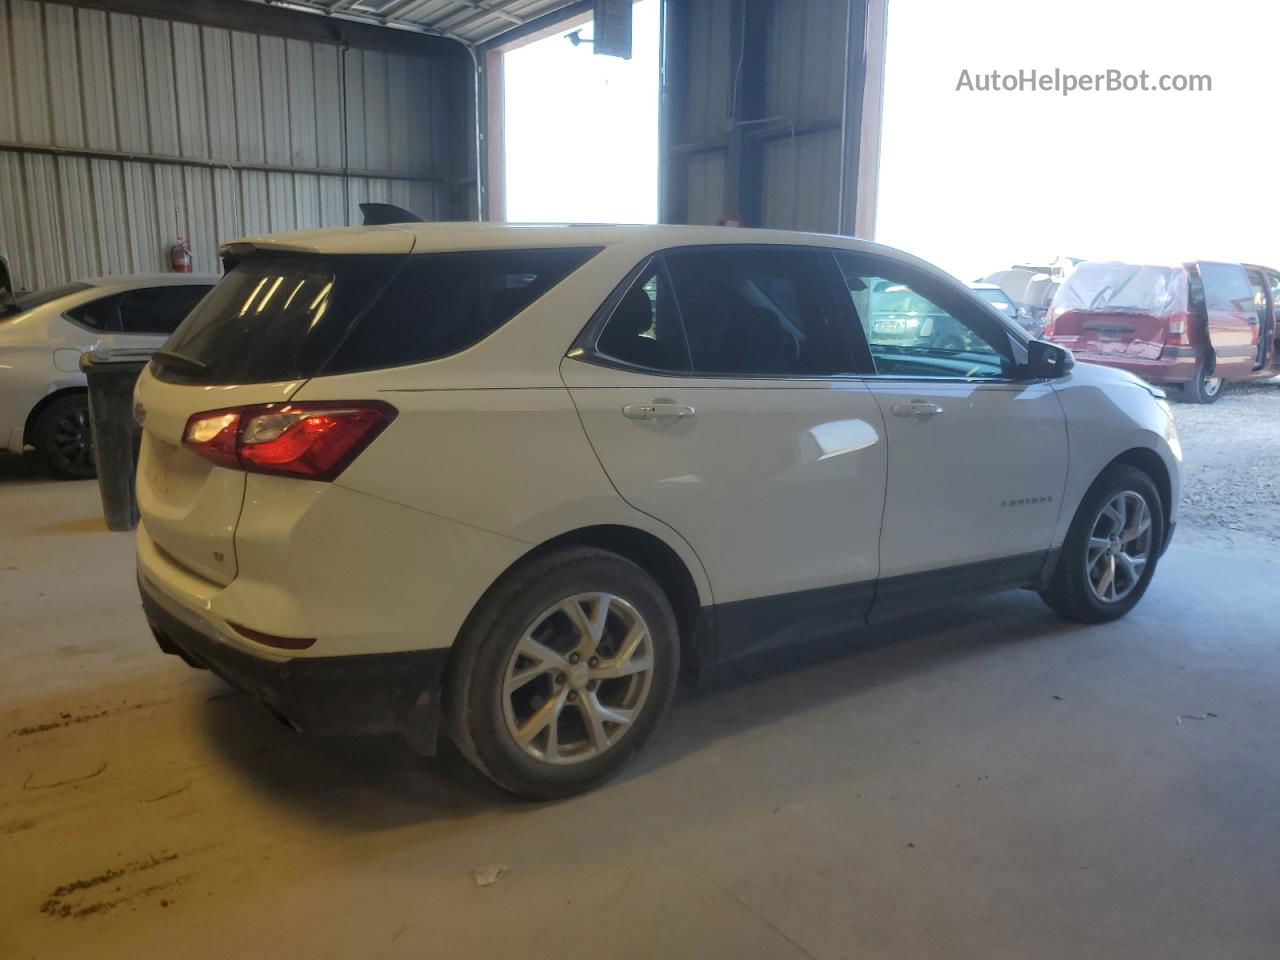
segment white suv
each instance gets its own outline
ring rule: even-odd
[[[429,753],[441,725],[480,769],[512,792],[545,798],[596,786],[637,753],[663,716],[682,664],[705,668],[773,646],[834,634],[980,593],[1031,586],[1064,615],[1093,623],[1124,615],[1144,593],[1176,521],[1181,453],[1161,392],[1122,372],[1073,363],[1065,349],[1034,341],[960,283],[915,258],[872,244],[836,237],[718,228],[426,224],[302,233],[247,240],[224,247],[227,275],[174,334],[136,386],[136,415],[145,428],[139,471],[138,567],[144,606],[160,646],[252,693],[297,729],[319,733],[398,731]],[[903,289],[966,332],[946,349],[875,329],[878,291],[900,299]]]

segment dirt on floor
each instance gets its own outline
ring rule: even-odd
[[[1178,539],[1186,535],[1226,546],[1259,541],[1280,542],[1280,385],[1267,383],[1229,385],[1219,401],[1211,405],[1180,403],[1171,391],[1178,432],[1184,452],[1182,511]]]

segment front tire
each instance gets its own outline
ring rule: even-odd
[[[655,730],[672,699],[679,671],[679,635],[674,613],[662,589],[642,568],[615,554],[594,548],[572,548],[541,555],[513,571],[486,594],[461,635],[449,681],[448,721],[453,738],[469,761],[503,788],[530,799],[556,799],[584,792],[612,777],[636,755]]]
[[[51,474],[58,479],[87,479],[96,476],[96,468],[87,396],[83,393],[72,393],[56,399],[42,410],[33,426],[33,442]]]
[[[1164,513],[1159,493],[1150,476],[1136,467],[1118,463],[1103,472],[1088,491],[1076,513],[1063,546],[1050,584],[1040,594],[1050,607],[1067,618],[1085,623],[1105,623],[1126,615],[1142,598],[1154,573],[1164,539]]]

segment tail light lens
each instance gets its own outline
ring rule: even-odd
[[[190,450],[220,466],[243,469],[252,472],[295,476],[324,481],[334,480],[396,416],[397,410],[382,401],[334,402],[320,401],[258,405],[201,412],[189,418],[182,443]]]
[[[1166,340],[1167,345],[1186,345],[1187,322],[1188,318],[1186,313],[1176,313],[1171,316],[1168,322],[1168,334]]]

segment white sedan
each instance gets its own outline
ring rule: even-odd
[[[260,237],[224,247],[228,273],[159,352],[136,386],[135,413],[145,427],[139,472],[138,569],[144,606],[160,647],[249,691],[295,728],[316,733],[398,732],[429,753],[442,727],[495,782],[522,795],[554,798],[593,787],[620,769],[650,737],[669,704],[682,662],[708,668],[764,649],[831,635],[983,593],[1031,586],[1062,614],[1089,623],[1123,616],[1146,591],[1177,520],[1181,455],[1164,395],[1133,376],[1074,362],[1066,349],[1033,340],[978,296],[928,264],[881,246],[839,237],[713,228],[417,224]],[[892,286],[967,332],[949,347],[879,338],[872,323],[874,291]]]
[[[88,415],[85,377],[78,366],[82,354],[95,349],[158,348],[218,278],[179,273],[92,278],[41,291],[0,297],[0,449],[18,453],[33,445],[56,477],[69,479],[94,476],[95,469]]]

